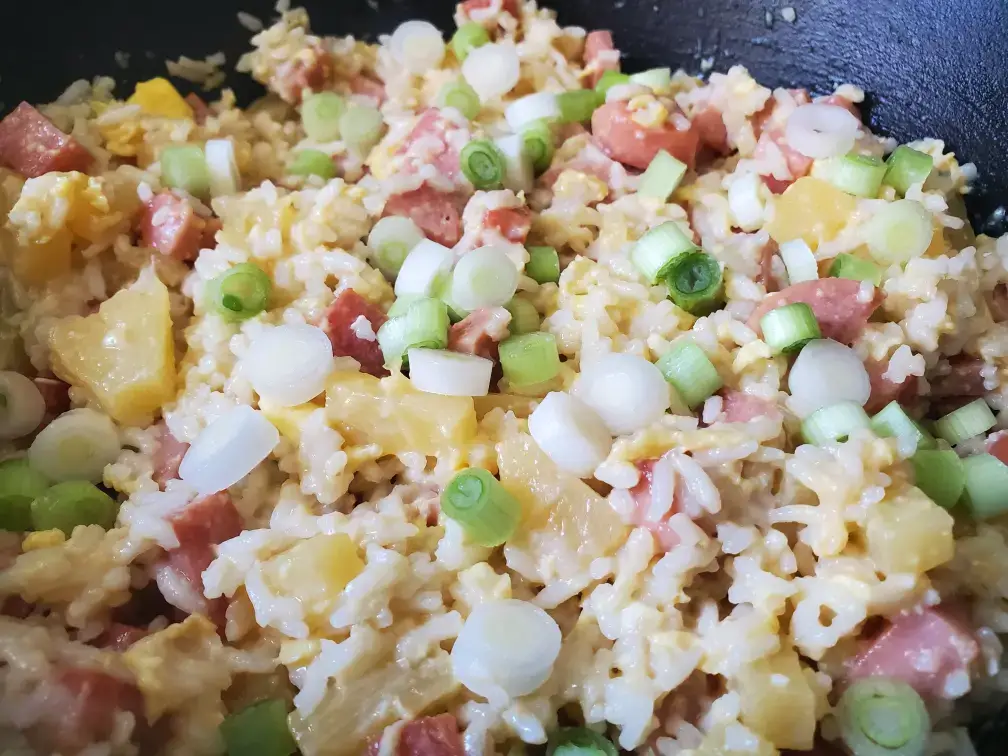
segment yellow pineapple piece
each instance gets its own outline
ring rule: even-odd
[[[803,673],[796,653],[792,650],[782,650],[773,656],[759,660],[745,668],[733,683],[742,700],[742,722],[781,749],[808,750],[812,748],[816,727],[815,696]]]
[[[38,242],[30,242],[18,245],[14,251],[13,268],[15,276],[23,283],[29,286],[40,287],[53,280],[69,273],[72,268],[71,234],[65,231],[61,231],[44,241]]]
[[[869,512],[865,533],[868,553],[877,568],[886,574],[901,573],[921,574],[951,559],[954,553],[953,528],[954,521],[951,515],[916,488],[910,488],[906,493],[878,503]]]
[[[168,291],[152,269],[143,270],[135,282],[100,305],[98,312],[86,317],[75,316],[62,319],[52,330],[50,344],[53,369],[60,378],[89,392],[107,414],[121,424],[140,425],[150,422],[162,405],[175,396],[176,372]]]
[[[767,227],[770,236],[779,243],[801,238],[815,250],[820,243],[833,239],[848,223],[857,206],[857,201],[851,196],[820,179],[812,177],[805,177],[798,180],[784,191],[775,201],[774,217]]]
[[[476,415],[480,419],[494,409],[500,409],[512,412],[519,418],[528,418],[538,401],[534,397],[506,394],[491,394],[473,398]]]
[[[265,579],[277,590],[286,595],[295,597],[301,604],[306,614],[322,617],[330,613],[332,604],[349,582],[363,570],[364,565],[352,541],[345,533],[318,535],[298,543],[286,551],[268,560],[263,567]]]

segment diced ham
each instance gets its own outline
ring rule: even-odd
[[[139,722],[143,715],[143,697],[136,685],[99,670],[80,667],[66,667],[55,672],[48,683],[52,691],[44,702],[39,721],[41,739],[51,744],[53,748],[63,753],[72,753],[83,749],[90,745],[108,740],[116,727],[116,712],[131,712]]]
[[[463,756],[464,752],[457,722],[454,716],[448,713],[435,716],[418,718],[403,725],[396,734],[397,744],[393,752],[395,756]],[[378,756],[380,747],[380,739],[374,738],[367,743],[366,756]]]
[[[904,404],[912,400],[917,394],[918,380],[917,376],[908,376],[903,382],[895,383],[884,376],[888,366],[886,362],[867,360],[865,366],[869,376],[871,389],[870,397],[864,407],[865,411],[870,415],[878,412],[894,400]]]
[[[388,318],[384,312],[351,289],[344,289],[329,306],[323,315],[321,326],[332,342],[334,357],[351,357],[360,363],[362,371],[378,377],[389,375],[384,366],[384,358],[377,340],[371,340],[360,338],[353,324],[361,317],[367,320],[375,334]]]
[[[998,283],[994,288],[989,295],[988,302],[992,318],[999,323],[1008,321],[1008,284],[1002,283]]]
[[[847,679],[854,680],[876,676],[882,676],[899,679],[914,687],[922,696],[943,698],[946,680],[952,673],[969,673],[970,666],[979,654],[979,645],[972,631],[962,622],[947,612],[932,607],[919,611],[900,615],[893,620],[891,625],[853,658],[847,670]]]
[[[784,129],[782,127],[769,129],[763,132],[759,139],[754,155],[755,160],[765,159],[775,147],[783,156],[788,170],[788,176],[776,176],[768,174],[762,174],[765,184],[776,194],[782,193],[788,186],[798,179],[808,175],[812,168],[813,160],[790,146],[786,139]]]
[[[931,391],[930,395],[935,398],[960,397],[978,398],[988,394],[982,372],[985,364],[982,359],[965,355],[957,355],[949,360],[949,372],[929,379]]]
[[[399,150],[399,154],[407,155],[410,159],[407,164],[407,171],[414,171],[423,165],[431,165],[442,175],[453,180],[457,178],[460,172],[459,152],[448,142],[447,135],[452,125],[437,108],[428,108],[420,116]]]
[[[124,651],[149,633],[146,629],[117,622],[112,622],[106,630],[96,640],[94,645],[120,652]]]
[[[509,312],[502,308],[482,308],[471,313],[459,322],[450,327],[447,348],[451,351],[474,355],[494,360],[498,359],[498,343],[508,337]]]
[[[1008,431],[1001,430],[991,434],[987,439],[986,444],[986,449],[988,453],[997,458],[1003,463],[1008,465]]]
[[[386,92],[384,84],[380,81],[365,75],[356,75],[348,80],[348,84],[349,88],[352,93],[368,97],[375,101],[376,106],[384,103],[386,99]]]
[[[678,512],[681,499],[679,488],[682,484],[681,477],[668,462],[659,473],[667,476],[664,483],[669,487],[660,494],[664,496],[671,496],[670,506],[663,513],[652,512],[654,502],[655,466],[662,460],[656,459],[637,461],[636,465],[640,472],[639,482],[629,492],[634,504],[634,508],[631,520],[633,525],[648,528],[663,551],[669,551],[679,544],[681,538],[668,524],[669,518]]]
[[[791,303],[803,302],[809,305],[815,315],[824,338],[828,338],[850,345],[861,335],[871,315],[881,303],[883,296],[879,289],[872,287],[872,296],[863,299],[861,294],[862,282],[853,280],[836,278],[824,278],[795,284],[764,298],[749,318],[748,325],[758,333],[760,320],[767,312]]]
[[[727,389],[722,392],[722,411],[725,416],[725,422],[740,423],[748,422],[759,417],[767,416],[776,410],[774,403],[764,399],[750,395],[744,392]]]
[[[334,75],[334,62],[331,54],[315,44],[301,50],[290,60],[279,65],[270,80],[270,86],[282,99],[292,104],[299,104],[306,89],[316,92],[324,90],[332,82]]]
[[[526,207],[501,207],[487,211],[484,220],[484,227],[494,229],[503,237],[513,243],[524,244],[530,230],[532,222],[532,212]]]
[[[659,151],[664,150],[690,167],[694,168],[699,142],[697,131],[691,127],[680,131],[671,121],[658,126],[643,126],[633,120],[627,102],[618,101],[604,104],[595,111],[591,120],[592,131],[595,141],[608,156],[625,165],[644,170]]]
[[[771,96],[766,102],[762,109],[749,118],[753,128],[754,134],[758,139],[768,124],[781,121],[780,117],[776,118],[778,102],[776,97]],[[811,99],[807,90],[799,88],[786,90],[796,105],[799,106],[810,103]],[[783,123],[775,123],[779,126],[783,126]]]
[[[596,30],[586,34],[583,58],[586,69],[590,69],[589,81],[591,86],[595,86],[606,71],[620,71],[619,52],[615,47],[611,31],[605,30]]]
[[[179,466],[190,445],[175,438],[168,429],[165,423],[161,422],[158,426],[158,436],[153,455],[153,479],[163,491],[170,480],[178,479]]]
[[[466,16],[471,16],[473,11],[487,10],[496,0],[466,0],[460,4]],[[501,10],[512,15],[515,19],[519,18],[519,0],[499,0]]]
[[[176,196],[169,191],[161,191],[145,204],[139,224],[140,239],[143,245],[156,249],[163,254],[184,261],[190,261],[196,258],[201,248],[213,246],[215,233],[220,227],[218,219],[208,219],[197,215],[189,202]]]
[[[76,140],[63,132],[37,110],[26,102],[23,102],[0,122],[0,162],[28,179],[50,172],[86,171],[93,161],[92,154]]]
[[[760,251],[760,270],[757,281],[762,284],[768,293],[776,293],[779,289],[778,282],[773,273],[773,261],[779,251],[779,247],[773,239],[768,239]]]
[[[39,376],[32,380],[42,396],[45,404],[45,413],[40,428],[44,427],[57,417],[70,409],[69,384],[55,378]]]
[[[19,595],[13,595],[5,598],[0,605],[0,615],[22,619],[29,617],[34,610],[34,605],[27,602]]]
[[[211,112],[207,103],[198,95],[194,93],[190,93],[185,96],[185,100],[193,110],[193,117],[195,122],[199,125],[203,125]]]
[[[425,184],[417,189],[388,197],[383,213],[384,216],[405,216],[413,220],[429,239],[450,247],[458,243],[462,235],[462,223],[460,209],[460,199],[457,195],[441,192]]]
[[[712,105],[707,105],[696,113],[692,120],[693,128],[697,133],[700,144],[721,155],[727,155],[731,150],[726,127],[721,112]]]

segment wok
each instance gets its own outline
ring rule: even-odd
[[[699,72],[702,60],[711,59],[717,71],[742,62],[760,82],[770,86],[802,85],[819,94],[848,81],[867,91],[866,118],[875,131],[905,141],[926,136],[944,139],[963,161],[974,161],[980,172],[966,204],[975,230],[1001,234],[1007,228],[1003,205],[1008,197],[1008,2],[994,0],[742,0],[546,0],[565,24],[611,29],[626,62],[625,71],[661,64]],[[248,47],[249,32],[237,23],[236,12],[241,9],[268,20],[275,0],[172,0],[156,2],[121,0],[30,2],[7,0],[2,11],[6,39],[0,47],[0,101],[5,111],[24,98],[37,103],[52,100],[74,79],[106,73],[124,85],[165,73],[164,60],[184,54],[199,58],[219,50],[226,52],[229,68]],[[452,27],[452,0],[303,0],[319,34],[352,34],[371,39],[409,18],[427,18],[445,29]],[[1005,754],[1008,714],[1003,712],[975,729],[981,756]],[[231,74],[226,82],[242,100],[250,100],[263,90],[246,76]],[[129,53],[129,68],[124,71],[115,63],[116,52]]]

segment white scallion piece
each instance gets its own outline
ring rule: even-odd
[[[528,418],[529,432],[539,447],[562,469],[579,477],[588,477],[608,455],[612,445],[612,437],[604,421],[595,411],[580,400],[562,392],[549,392]]]
[[[733,181],[727,190],[729,208],[737,226],[745,231],[755,231],[763,225],[765,217],[765,209],[763,200],[760,194],[762,179],[758,174],[748,173]]]
[[[394,280],[398,274],[406,257],[415,246],[425,239],[424,234],[412,219],[401,216],[387,216],[376,222],[367,238],[367,245],[372,251],[375,265],[387,277]]]
[[[848,153],[853,147],[862,123],[847,110],[840,106],[822,103],[812,103],[799,106],[790,116],[785,126],[785,138],[790,146],[806,156],[815,159],[821,159],[841,156]]]
[[[402,264],[395,282],[394,292],[398,298],[411,296],[418,297],[431,297],[443,278],[450,272],[453,261],[453,253],[449,248],[424,238],[410,250]]]
[[[451,654],[454,677],[470,690],[496,704],[534,692],[549,678],[561,647],[562,635],[558,625],[548,613],[531,603],[515,599],[484,601],[470,613],[456,639]]]
[[[43,396],[33,381],[20,373],[9,371],[0,372],[0,440],[11,440],[27,435],[36,429],[43,419],[46,408]]]
[[[870,378],[862,361],[850,347],[829,339],[816,339],[805,345],[794,361],[788,379],[788,385],[791,396],[790,407],[802,419],[822,408],[843,402],[852,402],[861,407],[867,402],[871,392]]]
[[[414,75],[421,75],[429,70],[438,68],[445,57],[445,44],[440,31],[430,22],[419,20],[410,20],[399,25],[390,37],[390,49],[394,58],[403,65],[405,69]]]
[[[232,139],[212,139],[205,142],[204,151],[209,172],[211,196],[215,197],[234,194],[240,190],[240,175]]]
[[[864,238],[872,257],[882,265],[903,264],[924,254],[933,239],[934,231],[931,215],[922,204],[914,200],[902,199],[885,205],[871,218],[862,227]]]
[[[326,380],[332,371],[334,362],[331,342],[325,332],[318,327],[305,324],[285,324],[264,332],[253,340],[242,360],[246,375],[259,396],[271,404],[284,407],[295,406],[309,401],[324,391]]]
[[[496,139],[496,146],[504,158],[505,170],[504,182],[505,187],[515,192],[527,192],[531,190],[534,178],[533,164],[524,151],[523,141],[521,135],[512,135]]]
[[[791,285],[805,281],[815,280],[819,278],[817,262],[808,244],[803,239],[795,239],[781,244],[779,248],[780,255],[787,270],[789,282]]]
[[[38,434],[29,449],[28,456],[31,466],[53,481],[85,480],[94,483],[102,481],[104,468],[116,460],[121,450],[120,438],[115,425],[107,416],[95,410],[83,408],[67,412],[56,418]]]
[[[560,110],[557,103],[556,94],[548,92],[538,92],[518,99],[508,105],[505,111],[505,117],[511,129],[516,133],[520,132],[525,126],[539,120],[552,120],[560,117]]]
[[[203,430],[185,454],[179,468],[180,478],[203,496],[222,491],[238,482],[269,456],[279,441],[280,436],[277,430],[262,413],[246,405],[239,405],[222,415]]]
[[[571,394],[596,411],[613,435],[622,435],[635,432],[658,420],[670,407],[669,385],[659,369],[649,361],[636,355],[612,353],[604,356],[584,367],[571,389]]]
[[[429,348],[414,348],[408,350],[410,381],[415,387],[424,392],[449,396],[484,396],[488,395],[494,361],[477,356]]]
[[[461,68],[463,77],[484,102],[498,98],[510,92],[518,83],[520,76],[520,63],[517,50],[513,42],[500,42],[483,45],[469,52]]]
[[[476,249],[466,254],[458,261],[452,274],[450,293],[451,302],[466,311],[471,311],[482,308],[503,306],[515,295],[520,275],[516,266],[503,248],[491,245]]]

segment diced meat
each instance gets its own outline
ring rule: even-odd
[[[887,363],[869,360],[864,363],[870,379],[871,392],[869,398],[863,409],[869,414],[873,414],[881,410],[894,400],[904,404],[912,400],[917,394],[918,380],[917,376],[910,375],[902,382],[896,383],[883,376],[888,367]]]
[[[365,318],[371,326],[371,331],[375,334],[388,318],[384,312],[351,289],[345,289],[329,306],[324,313],[321,325],[332,343],[334,356],[341,357],[351,357],[360,363],[362,371],[378,377],[389,375],[384,366],[384,358],[377,341],[360,337],[354,323],[361,317]]]
[[[774,403],[764,399],[750,395],[744,392],[727,389],[722,392],[722,411],[725,416],[725,422],[740,423],[748,422],[759,417],[767,416],[776,410]]]
[[[698,136],[700,144],[721,155],[726,155],[731,151],[726,128],[721,112],[712,105],[708,105],[696,113],[692,120],[693,127]]]
[[[448,347],[450,351],[474,355],[494,360],[498,359],[498,343],[508,337],[508,326],[511,316],[503,307],[478,309],[450,328],[448,339]]]
[[[196,258],[201,248],[212,247],[214,234],[220,227],[216,219],[207,219],[197,215],[189,202],[176,196],[169,191],[162,191],[156,195],[145,205],[139,224],[140,239],[143,245],[156,249],[163,254],[184,261],[190,261]]]
[[[429,239],[450,247],[458,243],[462,234],[462,223],[458,196],[451,194],[443,193],[425,184],[417,189],[388,197],[383,214],[387,216],[405,216],[413,220]]]
[[[64,753],[76,752],[92,744],[109,740],[115,728],[117,712],[132,712],[138,720],[143,717],[143,697],[136,685],[102,671],[80,667],[68,667],[55,672],[49,683],[53,693],[46,698],[40,720],[41,739],[50,743],[53,748]]]
[[[848,668],[847,677],[852,680],[875,676],[884,676],[901,680],[912,686],[923,696],[942,698],[947,678],[954,673],[968,673],[971,665],[980,653],[978,643],[970,628],[949,613],[935,608],[927,608],[921,611],[903,614],[895,618],[890,626],[854,657]]]
[[[503,237],[513,243],[524,244],[530,230],[532,222],[532,212],[526,207],[501,207],[487,211],[484,220],[484,227],[495,229]]]
[[[859,120],[862,120],[860,109],[857,104],[846,98],[835,94],[816,98],[813,102],[824,104],[835,105],[843,108],[847,110]]]
[[[20,595],[13,595],[5,598],[0,605],[0,615],[22,619],[29,617],[34,609],[33,605],[27,602]]]
[[[277,68],[269,82],[271,87],[282,99],[292,104],[299,104],[306,89],[315,92],[323,91],[332,82],[334,75],[334,62],[331,54],[315,44],[301,50],[290,60],[283,63]]]
[[[26,102],[23,102],[0,122],[0,162],[25,177],[32,178],[51,172],[86,171],[93,161],[92,155],[77,140],[63,132],[37,110]]]
[[[465,0],[461,5],[465,14],[470,17],[473,11],[479,11],[488,9],[495,1],[499,1],[501,10],[512,15],[515,19],[519,18],[519,0]]]
[[[397,734],[397,745],[394,752],[395,756],[463,756],[464,752],[457,722],[454,716],[448,713],[430,717],[421,717],[403,725]],[[378,756],[381,739],[374,738],[367,743],[366,756]]]
[[[986,446],[987,452],[998,459],[1003,463],[1008,465],[1008,431],[1001,430],[991,434],[987,439]]]
[[[679,544],[681,538],[668,524],[669,518],[680,510],[678,503],[681,499],[678,489],[682,482],[674,467],[668,462],[663,463],[659,458],[636,462],[640,475],[639,481],[629,492],[634,504],[634,509],[631,519],[632,524],[649,529],[663,551],[669,551]],[[662,498],[664,502],[655,502],[656,495]],[[656,480],[656,466],[661,464],[657,473],[660,477]]]
[[[593,137],[602,150],[611,158],[625,165],[644,170],[659,151],[664,150],[690,167],[694,168],[699,141],[697,131],[691,127],[683,130],[678,130],[673,123],[667,122],[659,126],[644,126],[634,121],[627,102],[618,101],[604,104],[594,112],[591,122]]]
[[[149,633],[146,629],[117,622],[112,622],[107,629],[96,640],[94,645],[120,652],[124,651]]]
[[[749,118],[755,134],[758,140],[766,126],[782,119],[776,118],[778,102],[776,97],[771,96],[762,109]],[[807,90],[799,88],[787,90],[797,107],[812,102]],[[781,122],[774,125],[783,126]]]
[[[383,83],[365,75],[356,75],[348,80],[348,85],[352,93],[369,97],[376,102],[374,104],[381,105],[386,99],[386,91]]]
[[[936,398],[959,397],[979,398],[989,393],[984,384],[983,368],[985,364],[982,359],[965,355],[957,355],[949,360],[950,372],[930,378],[931,396]]]
[[[163,491],[168,481],[178,479],[179,466],[190,445],[175,438],[168,429],[163,421],[158,427],[158,436],[153,456],[153,479]]]
[[[1008,284],[1003,283],[999,283],[993,289],[988,298],[988,302],[992,317],[998,323],[1008,321]]]
[[[769,129],[763,132],[759,139],[754,155],[755,160],[765,159],[776,150],[783,156],[787,169],[788,176],[766,174],[762,174],[765,184],[776,194],[782,193],[784,189],[798,179],[808,175],[812,168],[813,160],[790,146],[786,139],[783,127]]]
[[[824,338],[829,338],[845,344],[852,344],[863,331],[869,318],[881,303],[883,295],[877,288],[872,287],[872,296],[863,299],[861,292],[862,282],[848,279],[826,278],[794,284],[778,292],[765,297],[749,318],[748,325],[759,333],[760,318],[767,312],[791,303],[803,302],[809,305],[815,315]]]
[[[773,273],[773,261],[779,250],[777,243],[772,239],[768,239],[760,251],[760,270],[757,281],[763,285],[768,293],[773,293],[777,292],[779,288],[777,280]]]
[[[407,166],[407,171],[414,171],[423,165],[431,165],[442,175],[453,180],[458,177],[460,170],[459,155],[455,148],[448,142],[447,135],[451,125],[438,108],[428,108],[420,116],[399,150],[399,154],[407,155],[410,159]]]
[[[32,380],[42,396],[45,404],[45,414],[39,428],[45,427],[57,417],[70,409],[69,384],[55,378],[39,376]]]
[[[204,124],[211,112],[207,103],[198,95],[194,93],[188,93],[184,99],[192,109],[194,121],[200,125]]]
[[[615,47],[612,34],[609,30],[596,30],[586,34],[583,58],[586,69],[590,70],[589,81],[593,88],[606,71],[620,71],[620,53]]]

